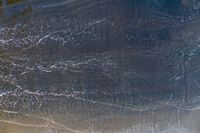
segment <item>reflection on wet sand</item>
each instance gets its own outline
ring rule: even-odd
[[[155,132],[164,133],[173,133],[171,132],[179,133],[177,132],[186,133],[198,133],[199,111],[186,111],[167,108],[165,107],[155,111],[143,112],[128,111],[124,109],[123,110],[113,111],[116,109],[106,109],[107,112],[102,112],[102,109],[95,112],[101,114],[95,114],[93,112],[89,115],[83,113],[82,116],[79,114],[68,113],[60,114],[55,113],[44,116],[48,114],[27,114],[11,112],[5,112],[1,113],[1,119],[0,124],[1,132],[6,133],[27,133],[25,132],[34,133],[86,133],[90,132],[92,133],[96,132],[101,133],[130,133],[134,132],[149,133],[157,133]],[[87,110],[82,110],[83,112],[87,111],[91,111],[91,107]],[[103,109],[105,110],[105,106]]]

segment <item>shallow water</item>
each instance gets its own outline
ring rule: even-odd
[[[200,34],[199,1],[185,1],[173,0],[175,1],[155,0],[151,1],[145,0],[71,0],[23,0],[6,2],[6,0],[2,0],[0,10],[0,133],[199,133],[200,112],[199,67],[199,42]]]

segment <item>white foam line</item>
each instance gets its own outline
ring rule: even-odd
[[[59,6],[68,4],[72,2],[76,1],[78,0],[68,0],[66,1],[57,3],[45,5],[41,6],[42,8],[46,8]]]

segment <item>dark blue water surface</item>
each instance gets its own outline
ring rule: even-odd
[[[1,0],[0,5],[0,133],[122,133],[199,133],[200,109],[200,41],[199,14],[200,0],[194,0],[75,0],[31,0],[13,1]]]

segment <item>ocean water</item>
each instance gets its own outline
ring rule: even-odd
[[[200,0],[78,0],[0,0],[0,133],[199,133],[200,111],[200,42],[200,30],[199,26],[200,22],[199,14]]]

